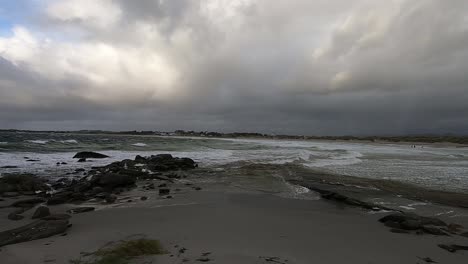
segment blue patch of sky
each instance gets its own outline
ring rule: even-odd
[[[30,23],[30,20],[38,10],[40,5],[44,1],[36,0],[0,0],[0,36],[11,35],[11,29],[16,25],[26,25]]]

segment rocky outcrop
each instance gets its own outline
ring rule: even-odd
[[[46,183],[46,181],[33,175],[29,174],[9,174],[11,175],[6,175],[0,178],[0,195],[7,193],[15,193],[26,194],[38,192],[44,192],[50,190]]]
[[[64,233],[68,229],[69,225],[69,220],[38,220],[30,224],[14,229],[5,231],[0,233],[0,247],[7,245],[30,241],[38,239],[46,238],[54,235]]]
[[[117,198],[112,194],[118,194],[130,188],[136,187],[136,181],[140,179],[158,179],[167,182],[175,182],[170,177],[174,178],[187,177],[176,172],[197,168],[197,164],[192,159],[186,158],[178,158],[168,154],[161,154],[148,157],[137,156],[133,161],[129,159],[115,162],[103,167],[94,167],[89,171],[87,176],[77,181],[67,181],[63,180],[59,183],[52,185],[62,189],[48,199],[47,204],[52,205],[75,202],[80,202],[95,198],[102,199],[109,203],[113,203]],[[152,188],[155,188],[153,183]]]
[[[403,213],[394,213],[396,214],[391,214],[384,217],[378,220],[386,226],[392,229],[391,231],[397,233],[410,233],[410,231],[414,231],[418,233],[423,233],[435,235],[440,236],[448,236],[450,232],[446,223],[439,219],[427,217],[420,216],[415,214]]]
[[[92,152],[79,152],[72,158],[83,159],[99,159],[108,158],[109,156],[100,153]]]

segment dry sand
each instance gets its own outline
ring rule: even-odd
[[[387,228],[377,221],[384,213],[372,214],[365,210],[340,206],[323,200],[305,200],[289,199],[263,194],[218,192],[205,185],[203,191],[183,191],[172,199],[161,199],[154,193],[145,193],[149,198],[146,202],[133,198],[133,203],[127,203],[128,198],[115,205],[101,208],[97,211],[75,215],[70,219],[73,225],[65,236],[59,236],[7,246],[0,249],[0,264],[11,264],[69,263],[69,260],[78,258],[82,252],[94,252],[110,241],[116,241],[133,236],[143,236],[160,240],[173,256],[167,255],[137,260],[135,263],[202,263],[196,260],[204,253],[209,252],[210,263],[238,264],[259,263],[308,264],[312,263],[329,264],[353,263],[366,264],[427,263],[421,259],[428,257],[437,262],[447,264],[468,263],[468,250],[451,253],[439,248],[436,244],[449,243],[468,244],[468,238],[456,236],[450,237],[439,237],[428,235],[397,234],[389,232]],[[15,222],[6,219],[7,213],[12,209],[1,209],[0,214],[0,232],[32,221],[30,220]],[[53,212],[61,212],[65,206],[51,207]],[[181,247],[188,248],[184,254],[177,253]],[[128,195],[140,196],[139,192],[133,192]]]

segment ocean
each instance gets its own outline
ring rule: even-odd
[[[150,155],[162,153],[169,153],[176,156],[193,158],[202,167],[218,169],[234,168],[240,164],[259,164],[292,165],[320,172],[350,176],[398,181],[437,190],[468,193],[468,148],[452,146],[421,145],[382,143],[327,141],[273,140],[255,139],[226,139],[202,138],[145,136],[102,134],[44,133],[12,132],[0,132],[0,167],[13,166],[17,168],[1,168],[0,173],[32,173],[46,177],[62,177],[68,172],[78,168],[89,168],[93,166],[105,165],[113,161],[132,158],[137,155]],[[97,160],[85,163],[79,163],[71,157],[78,151],[96,151],[109,155],[109,159]],[[277,179],[279,175],[263,175],[262,181],[268,181],[268,178]],[[245,181],[250,179],[242,179],[242,175],[238,175],[237,179]],[[57,166],[56,162],[67,163]]]

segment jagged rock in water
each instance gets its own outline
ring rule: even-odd
[[[108,158],[109,156],[99,153],[93,152],[89,152],[85,151],[87,152],[80,152],[76,154],[73,158],[84,159],[92,158],[95,159],[99,159]]]

